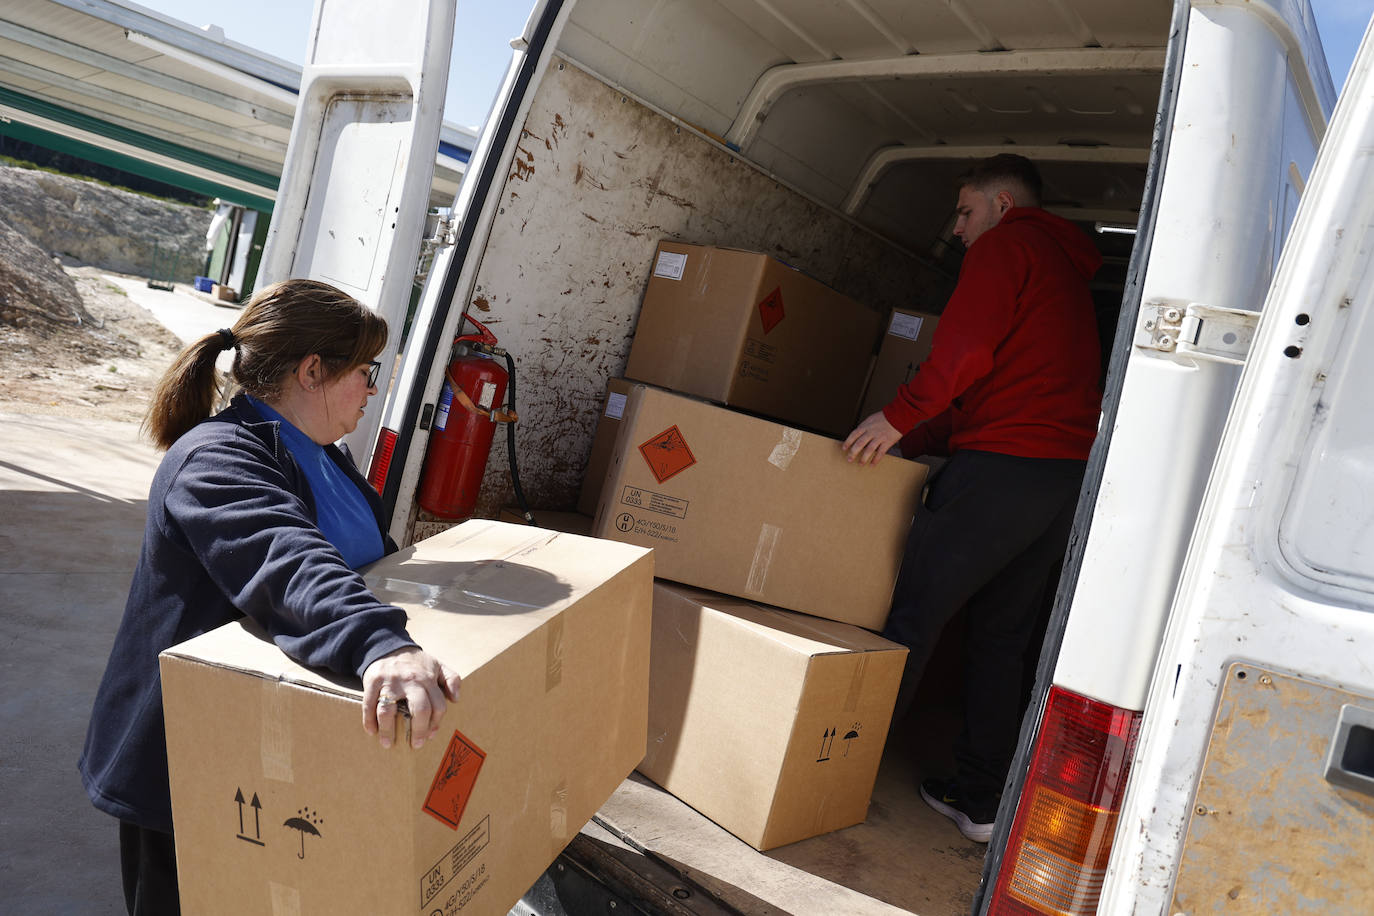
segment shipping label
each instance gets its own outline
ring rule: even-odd
[[[639,450],[658,483],[663,483],[695,464],[696,460],[678,427],[674,425],[647,440],[639,446]]]
[[[680,281],[684,273],[688,254],[665,251],[661,251],[658,256],[654,271],[654,276]]]
[[[627,394],[613,392],[608,397],[605,409],[605,416],[615,419],[619,419],[623,417],[623,413],[627,402]]]
[[[924,320],[922,316],[911,315],[898,312],[894,312],[891,317],[888,334],[914,341],[918,338]]]
[[[688,506],[687,500],[658,493],[639,487],[627,486],[622,490],[621,501],[623,505],[681,519],[685,518]]]

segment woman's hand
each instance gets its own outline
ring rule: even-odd
[[[407,704],[411,719],[412,746],[418,749],[436,733],[448,701],[457,700],[461,679],[459,674],[418,647],[407,647],[394,651],[375,660],[364,670],[363,725],[368,735],[377,735],[383,748],[390,748],[395,728],[397,705],[403,701]]]

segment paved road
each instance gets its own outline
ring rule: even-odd
[[[0,784],[5,787],[0,823],[4,855],[0,859],[0,909],[12,916],[101,916],[123,912],[114,819],[95,810],[86,799],[76,768],[94,692],[106,662],[141,541],[147,489],[159,455],[137,438],[137,423],[75,422],[60,418],[0,413],[5,448],[0,462],[0,708],[5,735],[0,744]]]
[[[148,487],[161,455],[138,437],[138,423],[84,422],[28,414],[0,413],[4,452],[0,459],[0,701],[5,738],[0,743],[0,785],[6,787],[0,809],[0,909],[9,916],[101,916],[124,913],[118,858],[116,821],[89,805],[76,770],[94,692],[105,666],[141,541]],[[106,280],[119,286],[185,343],[235,322],[240,310],[209,301],[179,285],[174,291],[150,289],[143,280],[107,275]]]

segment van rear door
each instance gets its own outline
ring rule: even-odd
[[[1101,905],[1103,912],[1368,912],[1374,888],[1374,674],[1374,415],[1368,408],[1374,379],[1374,197],[1367,192],[1374,180],[1374,41],[1367,35],[1320,151],[1262,313],[1192,540],[1148,699],[1118,838]]]

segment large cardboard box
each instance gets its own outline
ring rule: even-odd
[[[654,548],[656,575],[682,583],[878,630],[884,625],[908,531],[927,472],[925,465],[891,456],[867,467],[847,462],[840,442],[651,387],[636,384],[630,392],[594,528],[595,535]]]
[[[648,751],[639,771],[744,841],[764,850],[862,822],[866,817],[907,653],[906,648],[856,627],[783,611],[659,581],[654,588],[653,626]]]
[[[579,512],[588,516],[595,515],[605,477],[614,449],[628,393],[632,383],[624,379],[612,378],[607,381],[606,397],[597,423],[577,506]]]
[[[857,420],[861,420],[880,410],[894,399],[899,388],[911,380],[918,366],[929,356],[938,316],[902,309],[894,309],[883,337]]]
[[[415,640],[459,671],[464,681],[435,738],[418,752],[402,742],[385,751],[362,730],[359,682],[295,665],[253,625],[234,623],[166,651],[161,660],[182,911],[197,914],[505,914],[642,758],[645,747],[652,561],[645,549],[479,519],[467,522],[370,566],[366,579],[379,597],[405,608]]]
[[[851,430],[881,326],[881,315],[767,255],[735,249],[704,247],[666,241],[659,245],[638,320],[625,375],[632,379],[689,394],[841,437]]]

